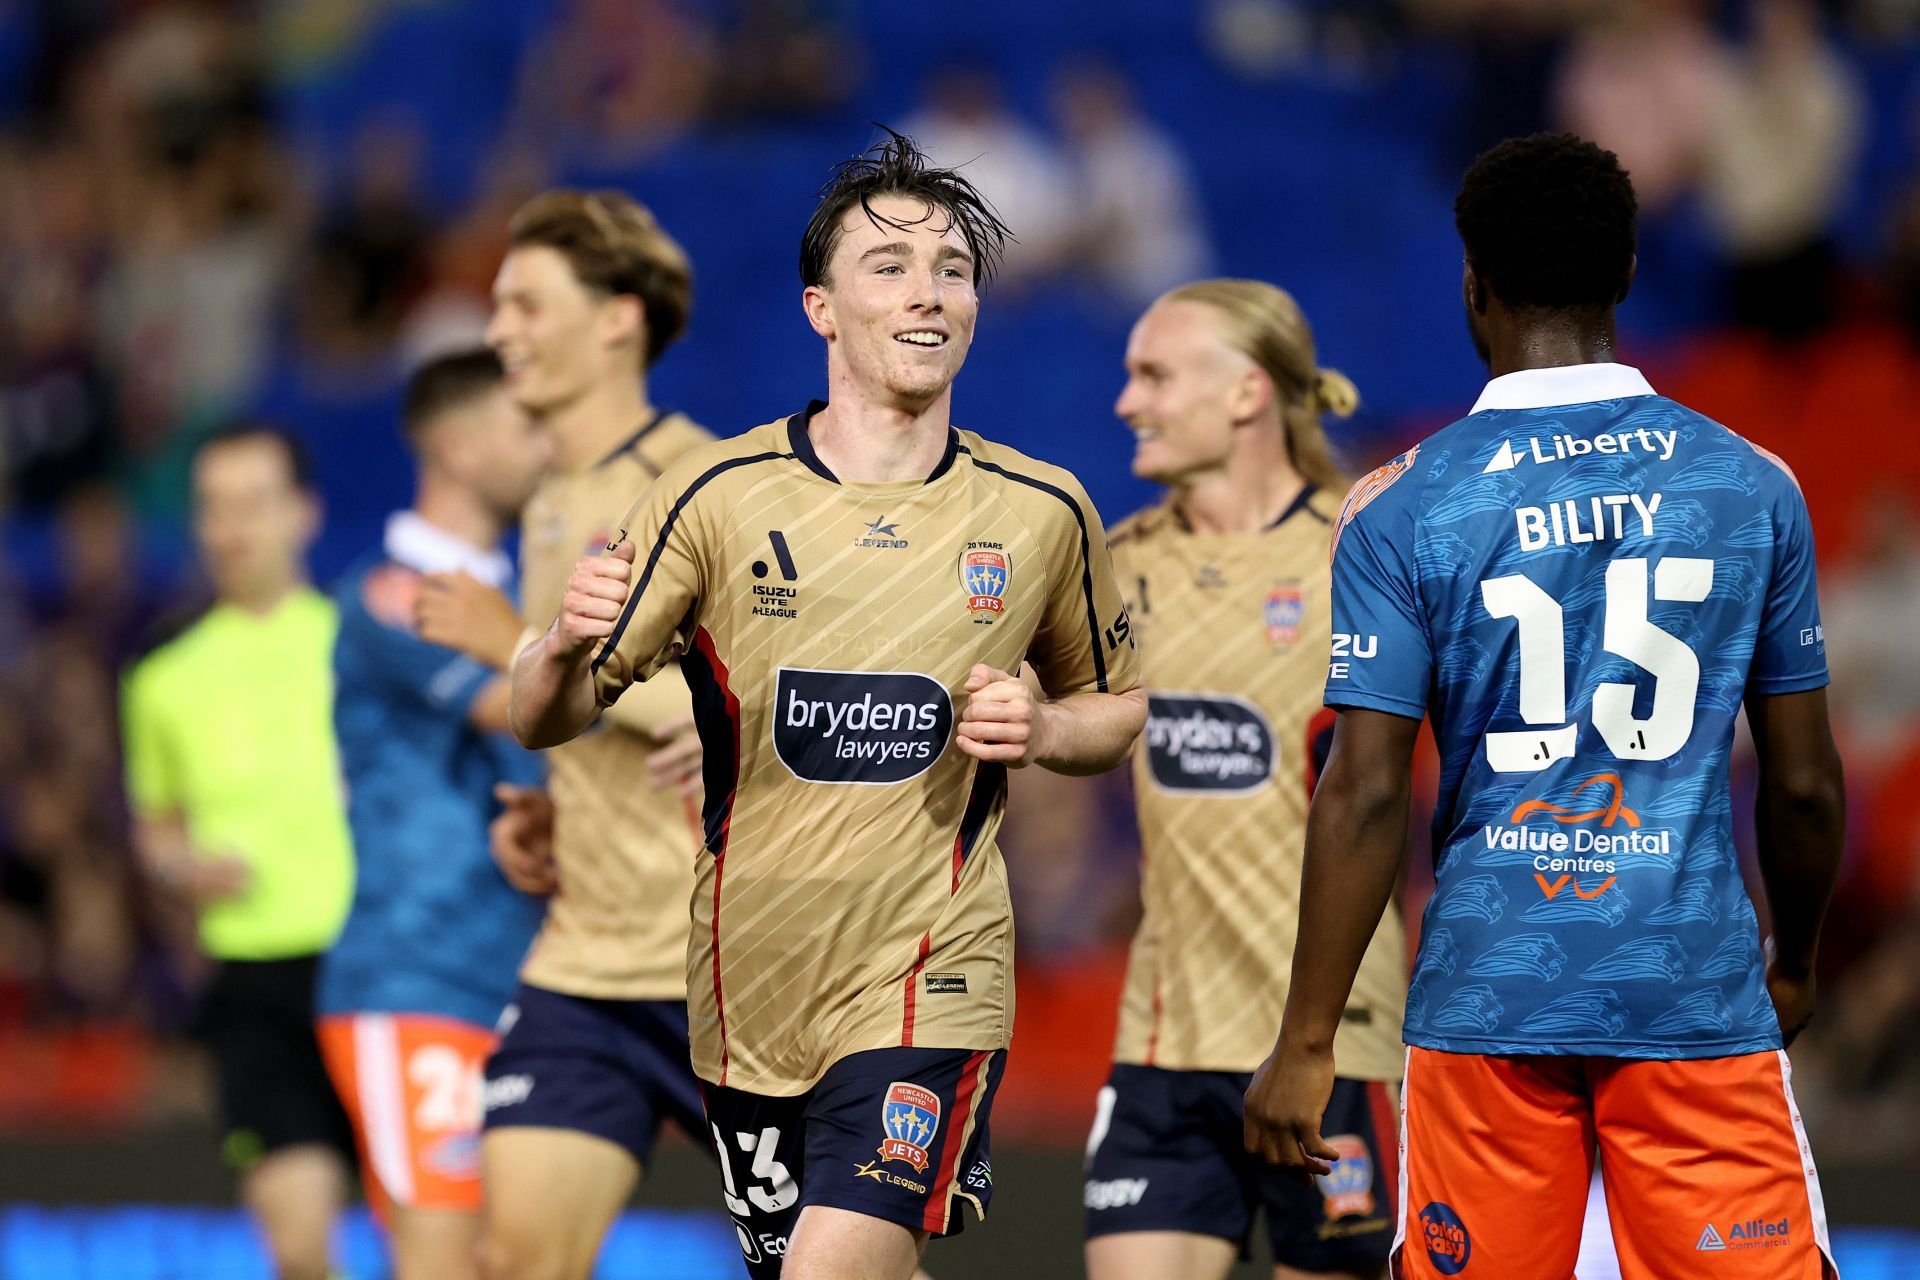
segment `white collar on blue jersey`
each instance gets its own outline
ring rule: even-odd
[[[414,511],[401,511],[390,514],[386,522],[383,545],[386,555],[396,562],[422,573],[464,572],[483,584],[498,589],[504,588],[511,574],[511,562],[500,549],[483,550],[430,523]]]
[[[1657,394],[1637,368],[1615,363],[1590,363],[1559,367],[1522,370],[1497,377],[1489,381],[1470,412],[1537,409]]]

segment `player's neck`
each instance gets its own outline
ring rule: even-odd
[[[272,613],[290,596],[308,585],[304,573],[297,573],[290,577],[221,592],[220,602],[250,614],[263,617]]]
[[[1298,499],[1306,483],[1287,457],[1283,430],[1247,435],[1225,466],[1191,477],[1176,487],[1174,502],[1189,528],[1197,533],[1229,535],[1259,532],[1268,527]]]
[[[580,396],[543,414],[542,421],[552,440],[555,470],[565,473],[581,472],[606,457],[653,416],[644,375],[633,378],[612,378],[593,385]]]
[[[1611,363],[1616,360],[1616,334],[1610,315],[1604,325],[1573,327],[1551,321],[1537,324],[1517,324],[1506,332],[1495,335],[1491,341],[1488,361],[1490,377],[1527,370],[1565,367],[1584,364]]]
[[[423,475],[413,511],[429,524],[479,551],[490,551],[497,548],[504,534],[504,526],[498,517],[471,490],[431,475]]]
[[[946,450],[950,422],[951,388],[944,391],[922,410],[880,403],[862,397],[850,387],[834,387],[834,399],[809,422],[809,436],[822,463],[844,482],[874,484],[924,480],[939,463]]]

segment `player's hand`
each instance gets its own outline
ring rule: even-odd
[[[1024,767],[1045,756],[1046,718],[1045,705],[1036,700],[1031,688],[1019,676],[976,663],[963,686],[969,696],[956,731],[956,741],[962,751],[978,760],[1002,763],[1015,768]]]
[[[663,727],[658,735],[662,743],[649,754],[646,765],[650,783],[657,789],[674,791],[684,797],[697,797],[701,789],[703,752],[694,719],[688,715]]]
[[[1771,956],[1772,944],[1770,938],[1768,944],[1769,960],[1766,977],[1768,994],[1774,1006],[1781,1030],[1783,1046],[1789,1046],[1812,1019],[1816,1003],[1816,984],[1812,972],[1798,973],[1783,967],[1779,960]]]
[[[1331,1052],[1295,1050],[1283,1039],[1257,1072],[1245,1095],[1244,1140],[1246,1150],[1288,1171],[1316,1175],[1327,1175],[1340,1154],[1321,1137],[1320,1125],[1333,1090],[1336,1070]]]
[[[612,634],[626,602],[636,548],[631,540],[624,538],[608,552],[580,558],[569,578],[555,632],[558,645],[566,654],[575,655],[593,647]]]
[[[554,807],[546,790],[502,784],[495,786],[494,797],[505,807],[489,826],[491,853],[506,879],[516,889],[535,896],[548,896],[558,889],[558,877],[553,855],[553,829]]]
[[[429,642],[451,648],[498,670],[510,669],[523,625],[514,605],[503,592],[483,584],[464,572],[423,575],[414,608],[416,634]]]
[[[185,868],[181,884],[187,895],[196,906],[207,906],[243,895],[251,886],[255,877],[251,865],[236,855],[228,853],[208,856],[196,856]]]

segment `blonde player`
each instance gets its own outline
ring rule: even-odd
[[[517,660],[511,718],[526,743],[568,740],[676,652],[682,655],[705,748],[705,851],[699,860],[688,962],[695,1068],[703,1080],[729,1208],[755,1280],[906,1280],[929,1237],[960,1230],[962,1201],[983,1214],[993,1187],[986,1130],[1012,1024],[1012,919],[996,834],[1009,767],[1098,772],[1122,761],[1145,716],[1127,618],[1096,513],[1072,476],[950,425],[951,388],[973,338],[978,283],[998,257],[1006,232],[962,176],[929,166],[908,139],[897,136],[839,170],[811,220],[800,249],[805,315],[826,344],[829,401],[686,456],[651,489],[612,552],[580,561],[552,629]],[[1050,697],[1037,697],[1015,673],[1026,661]]]
[[[1242,1096],[1284,1010],[1297,914],[1305,815],[1332,718],[1319,707],[1329,648],[1328,560],[1332,524],[1345,485],[1330,455],[1321,414],[1351,414],[1358,396],[1344,375],[1319,368],[1308,320],[1288,293],[1260,281],[1220,279],[1185,285],[1161,297],[1134,326],[1126,353],[1127,382],[1115,409],[1137,436],[1134,473],[1169,486],[1168,498],[1115,528],[1112,547],[1140,644],[1151,715],[1135,759],[1135,789],[1145,851],[1142,922],[1133,944],[1112,1073],[1099,1101],[1084,1196],[1091,1280],[1204,1280],[1226,1276],[1263,1210],[1279,1277],[1380,1275],[1392,1239],[1396,1100],[1405,944],[1395,916],[1379,920],[1335,1046],[1340,1078],[1327,1121],[1341,1160],[1315,1184],[1288,1179],[1243,1150]]]
[[[631,1195],[665,1120],[704,1140],[698,1086],[688,1059],[685,958],[697,815],[675,785],[698,756],[686,683],[671,669],[621,705],[600,731],[549,752],[549,792],[503,787],[506,812],[494,825],[495,853],[512,882],[529,891],[553,894],[486,1072],[483,1272],[498,1280],[585,1280],[611,1221]],[[652,404],[646,372],[684,330],[691,303],[691,268],[684,253],[642,206],[621,193],[543,193],[517,212],[495,288],[495,313],[487,336],[504,366],[508,393],[550,433],[554,465],[522,517],[522,609],[530,625],[544,628],[559,609],[566,577],[582,552],[604,545],[631,499],[681,453],[712,438],[685,417]],[[506,668],[519,645],[522,623],[504,598],[457,574],[426,581],[419,608],[422,634]]]

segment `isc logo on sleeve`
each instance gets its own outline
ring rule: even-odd
[[[929,769],[953,735],[954,720],[951,696],[943,684],[921,673],[885,673],[781,668],[778,673],[772,733],[778,757],[796,777],[812,782],[886,784],[908,781]]]

